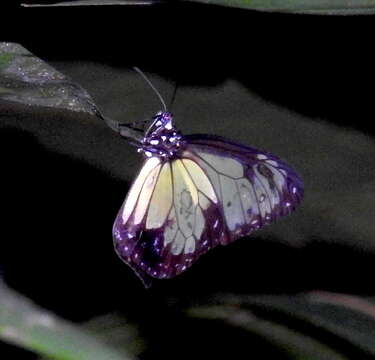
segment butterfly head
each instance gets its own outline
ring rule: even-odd
[[[152,118],[152,122],[145,134],[139,152],[143,152],[148,157],[152,157],[154,156],[167,159],[174,157],[181,150],[182,142],[182,137],[180,132],[176,130],[173,124],[173,115],[169,112],[165,111],[163,112],[159,112]]]

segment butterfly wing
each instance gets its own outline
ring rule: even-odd
[[[210,248],[218,244],[225,231],[225,227],[214,188],[202,169],[191,159],[185,158],[162,162],[156,158],[150,158],[144,165],[132,186],[125,201],[116,218],[113,229],[113,235],[115,247],[120,257],[131,266],[144,282],[146,286],[150,283],[150,277],[159,278],[170,278],[186,270],[196,259]],[[214,228],[208,227],[208,221],[218,221]]]
[[[186,270],[203,254],[220,243],[224,245],[242,236],[246,235],[281,216],[289,214],[302,199],[303,189],[301,180],[293,170],[275,156],[216,137],[205,135],[193,135],[184,137],[185,149],[179,158],[164,162],[155,157],[147,160],[131,188],[125,201],[115,221],[113,232],[115,247],[120,257],[134,269],[147,286],[152,278],[171,278]]]
[[[245,235],[248,235],[255,230],[274,221],[280,217],[290,214],[302,200],[304,191],[302,181],[297,173],[291,167],[274,155],[268,152],[263,152],[251,147],[240,145],[229,140],[217,136],[207,135],[191,135],[185,137],[189,145],[184,155],[196,162],[209,178],[220,201],[222,214],[225,220],[227,232],[226,237],[223,237],[221,243],[225,244]]]

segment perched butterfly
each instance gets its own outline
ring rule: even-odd
[[[220,137],[211,135],[183,135],[174,127],[172,113],[165,111],[156,114],[139,147],[139,151],[144,153],[146,160],[131,188],[118,214],[113,227],[113,236],[115,248],[121,259],[131,266],[148,287],[152,278],[171,278],[185,271],[202,255],[219,244],[224,245],[252,232],[282,216],[289,214],[303,198],[303,185],[301,179],[288,165],[272,154],[241,145]]]

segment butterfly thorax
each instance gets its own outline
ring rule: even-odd
[[[167,112],[160,112],[154,116],[152,124],[146,132],[141,146],[137,151],[142,152],[148,157],[156,156],[161,158],[168,159],[175,157],[182,149],[183,142],[181,133],[173,126],[173,118],[171,113]]]

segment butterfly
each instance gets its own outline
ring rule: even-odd
[[[174,127],[172,114],[167,111],[161,111],[154,116],[151,124],[140,143],[138,151],[144,154],[145,161],[116,217],[113,228],[113,238],[116,251],[122,260],[130,266],[143,281],[147,288],[154,279],[167,279],[183,273],[201,256],[218,245],[226,245],[292,212],[303,198],[303,183],[298,174],[288,165],[273,154],[242,145],[221,137],[212,135],[183,135]]]

